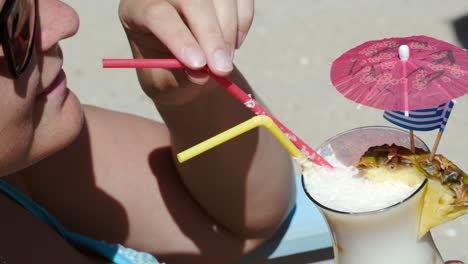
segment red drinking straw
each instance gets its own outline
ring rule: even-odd
[[[165,68],[169,69],[174,68],[185,68],[184,64],[182,64],[179,60],[175,59],[103,59],[103,67],[106,68]]]
[[[223,86],[229,92],[253,112],[257,115],[265,115],[271,118],[280,129],[307,158],[318,165],[333,168],[327,161],[309,146],[286,127],[265,109],[255,100],[227,78],[217,76],[208,71],[211,77]],[[103,59],[103,68],[186,68],[181,62],[176,59]]]

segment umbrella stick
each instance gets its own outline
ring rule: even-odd
[[[439,131],[439,133],[438,134],[435,142],[431,152],[430,159],[431,160],[433,159],[436,152],[442,136],[443,132],[444,131]]]
[[[415,153],[415,147],[414,132],[413,130],[409,130],[410,142],[411,152],[414,153]]]

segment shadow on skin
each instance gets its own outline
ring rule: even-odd
[[[226,259],[235,259],[242,254],[243,249],[245,245],[245,241],[234,236],[223,228],[215,225],[213,220],[203,213],[203,209],[191,198],[179,177],[156,177],[162,196],[171,216],[183,234],[198,248],[199,254],[188,254],[185,252],[158,255],[158,260],[172,264],[203,263],[226,263]],[[150,165],[155,175],[172,175],[176,170],[170,148],[164,148],[153,151],[149,158]],[[238,164],[248,164],[251,159],[251,155],[245,155],[245,157],[240,157],[236,165],[246,170],[248,166],[241,166]],[[207,173],[217,173],[222,177],[229,177],[227,172],[213,172],[213,168],[206,168]],[[233,187],[244,193],[244,181],[239,179],[238,185]],[[237,147],[236,140],[222,144],[225,147]],[[196,158],[201,161],[203,154]],[[207,182],[206,184],[214,188],[212,184]],[[227,204],[225,210],[231,210]],[[215,148],[209,151],[215,151],[220,150]],[[191,160],[196,163],[195,159]]]
[[[452,22],[457,38],[463,48],[468,49],[468,15],[466,15],[456,19]]]
[[[61,223],[71,231],[77,232],[91,237],[98,240],[104,240],[111,243],[124,241],[128,234],[128,219],[123,206],[116,200],[97,187],[95,182],[93,165],[91,161],[89,136],[86,121],[84,127],[79,136],[81,139],[76,141],[63,150],[57,153],[52,157],[41,161],[47,166],[33,166],[27,169],[29,175],[35,175],[28,178],[28,184],[31,186],[43,186],[40,188],[29,188],[33,191],[32,195],[36,201],[47,209],[50,213],[58,218]],[[71,172],[69,167],[70,161],[65,159],[71,155],[76,155],[76,157],[81,157],[80,166],[75,166]],[[51,166],[60,173],[49,173],[44,169]],[[52,185],[45,185],[44,182],[52,183]],[[80,142],[80,146],[75,142]]]

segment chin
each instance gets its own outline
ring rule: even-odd
[[[83,108],[75,94],[70,91],[67,96],[66,100],[59,106],[54,105],[44,107],[36,127],[27,166],[31,165],[39,161],[48,157],[70,145],[78,136],[83,128],[84,120]]]

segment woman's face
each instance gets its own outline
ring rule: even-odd
[[[72,8],[57,0],[38,0],[38,24],[35,50],[33,52],[29,66],[26,70],[18,79],[14,79],[9,72],[2,48],[0,51],[0,177],[22,169],[40,160],[70,144],[79,133],[82,127],[83,119],[81,106],[75,95],[67,89],[66,79],[62,70],[63,58],[58,42],[75,34],[79,25],[78,17]],[[0,11],[3,7],[6,0],[0,0]]]

